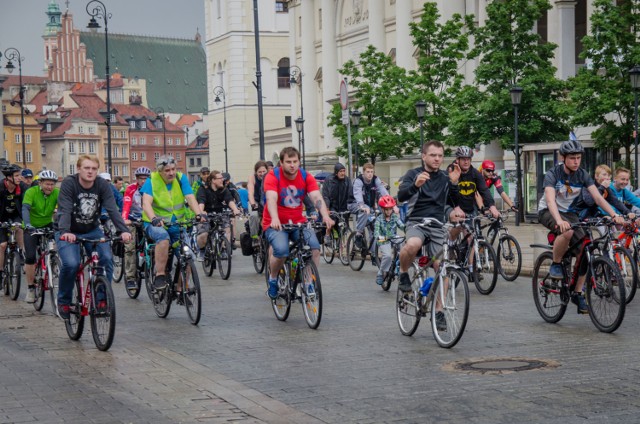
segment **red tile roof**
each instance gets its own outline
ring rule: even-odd
[[[195,122],[202,121],[202,118],[196,115],[191,115],[187,114],[185,115],[181,115],[180,117],[176,123],[177,126],[182,128],[182,127],[186,125],[190,128]]]

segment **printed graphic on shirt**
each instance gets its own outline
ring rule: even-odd
[[[294,185],[289,185],[289,186],[282,188],[279,197],[281,200],[281,206],[289,208],[297,208],[301,206],[303,197],[305,193],[305,190],[299,189]]]
[[[91,224],[99,210],[99,195],[92,193],[80,193],[74,206],[74,217],[76,222],[80,224]]]
[[[16,197],[15,193],[7,193],[6,196],[7,202],[5,208],[5,213],[8,215],[12,215],[16,213],[17,212]]]
[[[474,181],[460,181],[458,185],[459,189],[459,193],[464,196],[468,196],[471,195],[476,192],[477,189]]]

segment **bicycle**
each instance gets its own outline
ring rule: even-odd
[[[124,264],[125,252],[124,243],[119,238],[114,238],[111,243],[113,262],[113,282],[120,283],[124,275]],[[110,219],[100,220],[103,222],[102,227],[105,237],[110,238],[115,235],[117,231],[114,225]]]
[[[260,274],[264,271],[265,265],[268,259],[267,255],[268,249],[268,243],[264,236],[261,224],[261,215],[251,216],[246,220],[244,225],[247,233],[252,235],[253,252],[251,256],[255,271]],[[252,210],[259,210],[256,208]]]
[[[230,275],[232,263],[231,261],[232,249],[231,244],[226,235],[226,225],[229,221],[230,216],[228,212],[223,212],[219,213],[213,212],[206,215],[210,225],[205,247],[203,266],[204,271],[207,276],[211,276],[215,268],[217,268],[223,280],[227,280]]]
[[[450,348],[456,345],[464,332],[468,318],[469,306],[469,290],[467,280],[454,259],[455,255],[451,255],[455,242],[445,235],[445,239],[442,250],[433,258],[426,255],[425,248],[429,240],[425,240],[422,258],[417,258],[409,269],[412,289],[410,292],[397,291],[396,312],[399,328],[402,334],[406,336],[412,336],[418,328],[421,317],[430,316],[432,331],[434,337],[439,346],[446,348]],[[440,228],[445,228],[446,232],[460,224],[444,224],[433,218],[425,218],[422,223],[416,225],[423,228],[435,227]],[[441,261],[438,268],[434,275],[433,282],[429,288],[423,287],[430,275],[429,270],[437,261]],[[445,322],[447,326],[441,326],[439,319]]]
[[[131,288],[126,288],[126,293],[131,299],[135,299],[138,297],[142,287],[142,281],[146,279],[147,262],[145,259],[145,252],[146,242],[143,227],[143,222],[140,220],[132,220],[130,225],[136,229],[135,233],[136,235],[134,242],[135,248],[134,256],[135,264],[135,287]]]
[[[399,277],[399,257],[400,251],[405,240],[405,236],[397,236],[390,239],[393,254],[392,257],[392,261],[390,270],[385,274],[383,282],[381,287],[384,291],[388,291],[390,289],[391,285],[395,279]]]
[[[33,304],[36,311],[42,310],[45,299],[45,292],[49,290],[52,309],[54,314],[58,316],[57,304],[57,300],[59,285],[59,274],[61,266],[55,246],[53,228],[44,228],[32,229],[31,236],[40,236],[37,248],[34,278],[35,286],[35,301]]]
[[[535,261],[532,283],[534,302],[539,313],[546,322],[553,323],[559,322],[565,314],[572,293],[575,287],[581,267],[586,267],[586,299],[589,306],[589,315],[596,328],[602,332],[610,333],[616,330],[622,323],[625,312],[625,284],[618,268],[608,257],[597,254],[597,247],[593,241],[592,227],[601,225],[606,222],[604,218],[599,218],[571,224],[571,228],[583,228],[587,234],[584,238],[570,245],[561,262],[564,276],[562,280],[551,279],[549,275],[549,269],[553,261],[552,246],[556,236],[552,231],[548,235],[549,244],[532,244],[531,248],[541,248],[546,250]],[[574,268],[571,272],[572,253],[577,250]]]
[[[96,246],[101,243],[108,243],[114,240],[109,238],[91,239],[78,237],[75,242],[80,243],[81,263],[74,282],[72,301],[70,305],[70,318],[65,321],[66,330],[70,339],[75,341],[80,339],[83,333],[85,316],[90,316],[91,330],[94,342],[97,348],[102,351],[107,351],[111,346],[114,339],[116,323],[116,308],[114,294],[110,283],[107,279],[104,268],[99,265],[99,259]],[[86,244],[90,244],[92,248],[91,255],[87,253]],[[85,270],[88,270],[88,283],[85,284]]]
[[[349,265],[348,247],[347,241],[352,231],[349,226],[348,219],[350,212],[348,211],[338,212],[332,211],[330,214],[336,223],[330,232],[330,236],[331,240],[330,244],[323,243],[322,248],[322,254],[326,263],[331,264],[335,257],[337,252],[341,263],[346,266]]]
[[[456,254],[456,262],[465,273],[467,273],[479,292],[484,295],[489,295],[495,288],[497,281],[498,270],[496,264],[496,256],[492,246],[485,240],[482,234],[480,223],[482,216],[474,216],[476,217],[467,218],[457,225],[464,230],[457,237],[453,246]],[[473,263],[470,262],[469,246],[472,249]]]
[[[21,270],[21,254],[18,246],[16,234],[17,229],[21,227],[21,223],[13,222],[5,222],[0,225],[0,230],[4,231],[8,230],[8,239],[5,251],[2,284],[5,295],[10,297],[11,300],[15,300],[19,297],[22,271]]]
[[[617,240],[620,245],[632,253],[632,257],[638,267],[640,264],[640,245],[638,241],[639,233],[638,226],[635,220],[633,220],[625,224],[622,232],[618,235]],[[637,290],[637,287],[640,283],[636,278],[635,284],[631,285],[629,293],[626,293],[627,303],[629,303],[634,297]],[[638,273],[637,268],[635,273]]]
[[[297,232],[297,240],[289,243],[290,251],[283,266],[278,273],[278,294],[276,298],[271,300],[273,310],[277,320],[286,321],[289,315],[292,302],[301,301],[304,316],[308,326],[312,329],[318,329],[322,316],[322,289],[318,270],[312,259],[312,251],[305,240],[304,229],[309,228],[316,229],[325,228],[324,224],[318,223],[314,224],[309,223],[305,224],[282,224],[283,231]],[[267,290],[270,272],[267,264],[266,278]]]
[[[497,250],[495,251],[497,260],[498,270],[501,276],[507,281],[514,281],[520,275],[522,264],[522,254],[520,245],[516,238],[509,234],[508,230],[504,223],[508,218],[510,209],[501,211],[501,215],[497,218],[488,217],[490,223],[481,226],[481,230],[488,227],[486,240],[493,247],[497,238],[498,242]]]
[[[380,260],[376,243],[373,236],[375,223],[375,220],[379,212],[370,214],[369,219],[363,231],[363,238],[365,242],[360,250],[355,245],[355,238],[358,233],[353,230],[347,239],[347,249],[349,261],[349,265],[353,271],[360,271],[363,267],[367,256],[371,255],[372,264],[375,266],[380,267]]]
[[[176,300],[178,305],[184,305],[191,324],[197,325],[201,317],[201,291],[198,274],[194,260],[195,254],[189,244],[189,231],[197,221],[193,220],[185,223],[174,223],[170,225],[180,227],[180,238],[170,246],[169,259],[167,263],[167,276],[171,278],[166,287],[160,290],[156,289],[151,281],[151,274],[155,268],[153,256],[155,245],[149,242],[145,253],[147,260],[147,287],[157,316],[164,319],[168,316],[173,300]],[[177,285],[181,287],[180,291],[176,290]],[[171,267],[175,259],[175,266]],[[170,275],[173,268],[173,276]]]

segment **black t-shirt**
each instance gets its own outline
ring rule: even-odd
[[[215,191],[208,187],[202,186],[198,189],[197,196],[197,200],[199,204],[204,204],[205,212],[220,212],[224,209],[229,208],[229,203],[234,200],[233,196],[228,189],[217,190]]]
[[[476,192],[480,193],[483,199],[485,207],[489,207],[495,204],[490,192],[487,187],[485,180],[482,175],[477,169],[472,167],[465,173],[460,175],[458,183],[458,190],[457,194],[454,198],[454,206],[458,206],[467,214],[471,214],[475,212],[477,208],[475,197]]]
[[[25,192],[28,188],[25,183],[20,183],[14,188],[13,192],[10,192],[7,187],[7,182],[6,179],[0,183],[0,221],[5,222],[11,220],[15,220],[21,217],[22,200]]]

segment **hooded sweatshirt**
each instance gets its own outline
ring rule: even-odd
[[[334,173],[327,177],[322,187],[322,193],[326,206],[329,211],[343,212],[347,210],[348,204],[354,202],[352,184],[349,178],[345,176],[345,179],[338,179],[337,175],[339,171],[346,168],[341,163],[337,163],[334,167]]]

